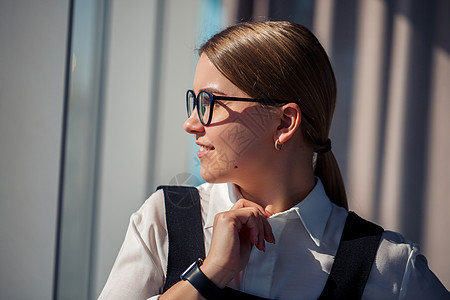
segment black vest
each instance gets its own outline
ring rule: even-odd
[[[324,289],[318,299],[361,299],[373,263],[376,255],[381,236],[384,230],[379,226],[361,218],[353,212],[349,212],[332,268]],[[180,280],[180,275],[193,262],[198,258],[205,259],[205,253],[201,217],[200,198],[196,187],[174,186],[161,186],[157,189],[163,189],[164,193],[169,244],[167,272],[165,284],[163,291],[165,291]],[[225,287],[225,299],[266,299]]]

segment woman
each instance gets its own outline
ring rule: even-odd
[[[194,137],[200,148],[197,154],[201,162],[201,176],[208,182],[198,187],[206,258],[195,263],[182,275],[183,279],[166,290],[163,289],[168,270],[168,238],[163,190],[153,194],[132,218],[123,246],[100,298],[109,299],[143,299],[151,297],[163,299],[187,299],[218,298],[226,286],[249,294],[271,299],[316,299],[323,296],[348,215],[345,191],[339,169],[331,149],[331,143],[328,137],[336,99],[336,87],[334,75],[326,53],[312,33],[300,25],[288,22],[239,23],[215,35],[201,47],[192,90],[187,93],[188,117],[183,128]],[[418,254],[418,246],[405,241],[400,234],[384,231],[381,236],[373,265],[369,264],[368,281],[362,285],[363,299],[372,299],[447,298],[449,293],[428,268],[425,258]]]

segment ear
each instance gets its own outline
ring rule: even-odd
[[[301,123],[302,119],[301,111],[297,103],[287,103],[281,107],[281,114],[280,123],[275,134],[275,140],[278,139],[280,144],[284,144],[292,137],[299,127]]]

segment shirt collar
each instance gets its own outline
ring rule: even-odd
[[[283,212],[272,215],[270,218],[282,218],[290,214],[295,211],[297,215],[300,219],[311,238],[317,246],[320,246],[320,242],[323,236],[327,222],[331,213],[332,207],[331,203],[325,192],[323,185],[318,177],[316,184],[312,191],[299,203],[293,207]],[[234,204],[238,198],[242,197],[234,184],[228,183],[224,184],[215,184],[211,187],[209,201],[208,213],[205,220],[205,228],[212,227],[214,222],[214,218],[217,213],[229,210]]]
[[[296,211],[309,235],[314,242],[319,247],[329,218],[331,213],[332,207],[331,203],[325,192],[322,182],[317,177],[317,182],[314,188],[306,198],[291,209]]]

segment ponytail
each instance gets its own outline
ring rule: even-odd
[[[344,208],[348,211],[348,204],[344,185],[340,170],[338,164],[332,151],[329,151],[325,153],[318,154],[316,167],[315,170],[315,175],[320,178],[324,186],[327,195],[333,203]]]

